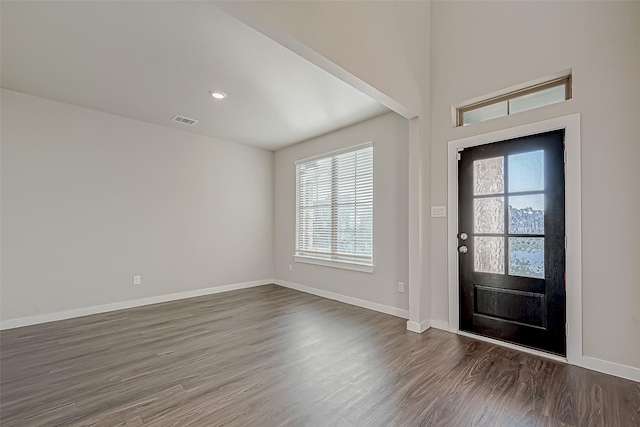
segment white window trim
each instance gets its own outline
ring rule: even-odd
[[[373,141],[369,141],[367,142],[331,151],[297,160],[293,163],[296,165],[314,160],[319,159],[336,156],[340,154],[345,153],[351,152],[370,147],[373,147]]]
[[[369,273],[373,273],[375,268],[375,264],[367,264],[350,261],[337,260],[333,260],[301,255],[294,255],[293,257],[296,262],[316,265],[335,268],[351,270]]]
[[[356,271],[368,273],[373,273],[375,269],[374,259],[375,255],[375,219],[374,222],[374,231],[372,236],[372,240],[374,251],[371,258],[371,263],[363,263],[355,261],[341,260],[298,254],[295,248],[293,258],[295,262],[322,266]],[[373,141],[363,143],[343,148],[296,160],[294,163],[295,167],[299,164],[308,162],[317,159],[332,157],[344,153],[355,151],[374,146]],[[294,229],[294,245],[297,245],[297,231]],[[295,226],[297,230],[297,222],[298,218],[296,209],[296,222]],[[375,167],[374,169],[374,183],[375,181]],[[373,205],[375,207],[375,201]]]

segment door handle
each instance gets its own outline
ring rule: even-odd
[[[459,250],[460,253],[465,254],[466,254],[468,250],[467,246],[460,246],[458,250]]]

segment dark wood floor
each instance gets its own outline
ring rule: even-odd
[[[438,330],[417,334],[407,332],[405,320],[272,285],[4,331],[0,334],[1,354],[1,426],[128,426],[470,426],[640,426],[640,384],[529,355]]]

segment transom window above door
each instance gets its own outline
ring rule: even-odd
[[[496,96],[488,96],[483,100],[473,102],[457,108],[456,121],[455,126],[464,126],[529,110],[565,101],[572,97],[572,85],[571,74],[552,79],[503,94]]]

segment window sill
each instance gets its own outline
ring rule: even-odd
[[[335,268],[345,269],[363,272],[368,273],[373,273],[375,265],[366,264],[344,261],[336,260],[332,260],[307,256],[297,255],[292,256],[296,262],[311,264]]]

